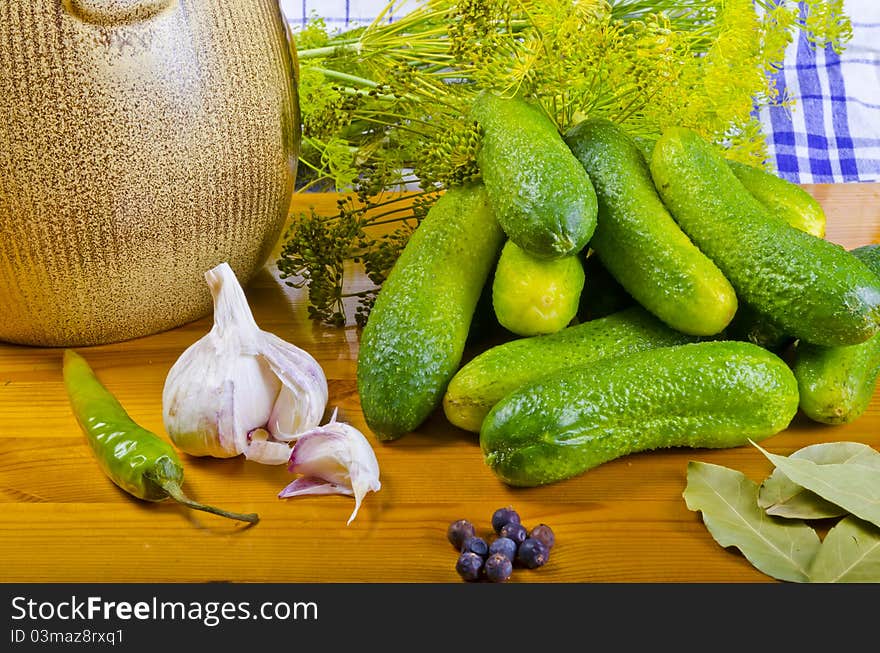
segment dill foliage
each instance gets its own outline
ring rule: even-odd
[[[335,215],[322,217],[313,211],[294,216],[285,236],[277,268],[290,285],[308,288],[310,316],[339,327],[348,323],[346,299],[355,301],[355,321],[363,326],[377,292],[411,233],[442,189],[479,178],[476,155],[481,139],[477,125],[467,118],[472,98],[485,88],[507,96],[518,95],[540,103],[562,133],[584,118],[599,116],[615,121],[647,148],[670,125],[687,126],[723,150],[730,159],[765,166],[766,148],[755,107],[793,104],[777,92],[773,79],[789,43],[801,31],[817,47],[831,47],[839,52],[851,37],[851,25],[843,10],[843,0],[441,0],[427,0],[392,23],[386,19],[403,3],[392,0],[371,25],[333,34],[319,17],[291,35],[297,51],[303,134],[297,190],[346,191]],[[361,265],[374,288],[348,289],[346,275],[351,265]],[[400,191],[416,186],[415,201]]]

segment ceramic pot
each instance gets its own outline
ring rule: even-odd
[[[67,346],[116,342],[169,329],[211,313],[211,299],[203,274],[222,261],[228,262],[244,285],[264,265],[281,234],[293,191],[300,140],[294,57],[277,0],[6,0],[0,4],[0,214],[0,340],[30,345]]]

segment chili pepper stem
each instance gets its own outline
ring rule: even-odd
[[[259,521],[259,516],[255,513],[249,513],[245,514],[226,511],[212,506],[201,504],[193,500],[186,496],[179,485],[169,480],[158,481],[161,488],[174,500],[190,508],[207,512],[228,518],[255,524]]]

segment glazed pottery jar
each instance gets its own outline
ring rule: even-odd
[[[203,274],[221,262],[228,262],[244,285],[264,265],[281,234],[293,190],[300,139],[294,56],[277,0],[3,0],[0,4],[0,330],[0,341],[33,345],[66,346],[116,342],[172,328],[210,313],[211,299]]]

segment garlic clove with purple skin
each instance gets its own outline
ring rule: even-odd
[[[288,498],[303,495],[326,495],[337,494],[350,496],[354,496],[354,492],[350,487],[334,484],[315,477],[311,477],[301,476],[289,484],[278,496],[282,498]]]
[[[291,451],[290,442],[298,433],[320,424],[328,398],[327,380],[322,369],[315,359],[305,351],[258,327],[237,278],[228,264],[222,263],[205,274],[214,302],[214,323],[210,331],[184,351],[168,372],[163,390],[163,420],[167,433],[180,450],[198,456],[231,457],[243,454],[250,460],[275,465],[288,462]]]
[[[282,498],[312,494],[340,494],[354,496],[355,506],[347,522],[348,525],[355,519],[365,495],[370,491],[377,492],[381,487],[378,462],[374,452],[365,436],[356,428],[343,422],[337,422],[335,410],[334,415],[326,425],[313,428],[299,435],[296,440],[289,460],[289,471],[302,475],[281,491],[278,496]]]
[[[326,378],[322,369],[310,355],[298,348],[291,348],[289,344],[272,334],[265,333],[264,350],[270,353],[267,358],[273,366],[273,370],[282,383],[267,422],[268,429],[275,439],[288,442],[294,439],[296,435],[319,424],[323,417],[328,399],[328,391]],[[311,401],[301,401],[304,396],[312,397]],[[297,374],[291,374],[289,370],[295,370]]]

